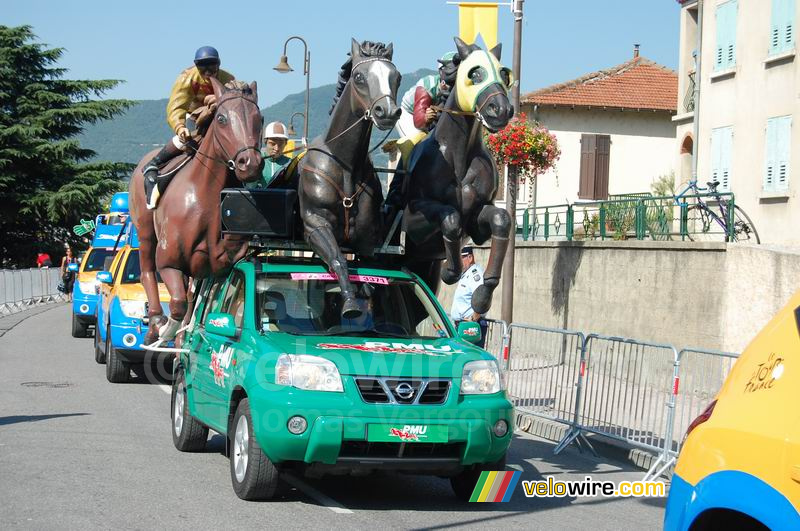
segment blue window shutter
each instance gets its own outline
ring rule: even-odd
[[[776,175],[775,190],[788,190],[790,173],[791,128],[791,116],[785,116],[776,119],[777,127],[776,158]]]
[[[731,68],[735,66],[736,62],[736,32],[737,18],[738,4],[737,0],[730,0],[728,3],[728,18],[727,22],[728,26],[727,57],[727,68]]]
[[[735,66],[736,42],[737,0],[731,0],[717,6],[716,13],[716,25],[717,39],[715,51],[715,70],[724,70]]]
[[[716,129],[712,129],[711,136],[711,181],[721,181],[721,160],[720,156],[721,150],[721,133],[722,129],[718,128]]]
[[[726,127],[721,129],[720,154],[720,183],[719,190],[729,192],[731,188],[732,172],[732,155],[733,131],[732,127]]]
[[[772,7],[770,31],[769,53],[772,54],[780,53],[794,48],[795,39],[794,32],[795,8],[795,0],[772,0]]]
[[[777,131],[777,127],[776,118],[771,118],[767,120],[766,135],[765,158],[765,170],[763,182],[763,191],[775,191],[776,175]]]

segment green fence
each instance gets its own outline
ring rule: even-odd
[[[697,204],[702,201],[718,218],[723,218],[723,210],[728,217],[732,216],[734,209],[734,197],[732,193],[685,195],[676,200],[675,196],[652,196],[648,194],[622,194],[603,201],[537,207],[535,212],[529,207],[523,214],[521,235],[523,240],[630,240],[733,241],[734,222],[721,223]]]

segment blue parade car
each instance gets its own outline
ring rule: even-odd
[[[97,322],[94,345],[95,359],[99,364],[106,363],[106,376],[109,382],[116,383],[127,381],[130,375],[130,366],[152,360],[156,361],[162,358],[171,358],[172,354],[150,353],[141,347],[147,328],[147,298],[140,280],[139,244],[135,228],[128,223],[124,236],[124,243],[117,252],[108,268],[97,273],[99,288],[99,298],[97,302]],[[165,315],[168,315],[169,294],[163,283],[159,283],[159,295]]]
[[[110,211],[105,214],[99,214],[95,220],[95,231],[91,246],[85,254],[80,264],[72,264],[68,267],[69,271],[76,273],[76,280],[73,287],[72,318],[72,337],[87,337],[88,327],[94,325],[96,321],[96,309],[98,293],[97,273],[106,269],[114,257],[121,233],[128,218],[128,204],[127,191],[113,195]]]

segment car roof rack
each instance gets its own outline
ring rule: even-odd
[[[222,235],[250,236],[249,246],[254,249],[269,251],[296,251],[313,252],[312,248],[304,241],[295,235],[295,228],[300,222],[297,212],[297,191],[289,189],[274,189],[252,190],[241,188],[227,188],[222,190],[220,203]],[[405,255],[405,233],[401,226],[402,212],[398,212],[383,243],[374,249],[374,253],[380,255]],[[357,255],[352,249],[342,247],[342,253]],[[395,237],[399,229],[399,238]]]

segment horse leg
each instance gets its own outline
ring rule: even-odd
[[[157,241],[154,234],[154,230],[151,225],[150,230],[151,234],[143,234],[145,230],[140,231],[139,251],[140,267],[141,273],[140,280],[144,288],[147,297],[149,326],[144,339],[144,344],[149,345],[158,339],[158,329],[167,322],[162,310],[155,267],[155,252]]]
[[[323,260],[337,277],[343,300],[341,315],[343,319],[354,319],[360,317],[362,312],[356,300],[354,289],[349,279],[349,274],[346,261],[336,241],[330,224],[319,216],[312,215],[304,218],[306,239],[311,247]]]
[[[188,292],[188,305],[186,314],[181,324],[181,329],[190,323],[196,302],[198,291],[200,289],[201,279],[194,279],[190,284],[190,288]],[[177,335],[175,341],[175,347],[180,348],[182,347],[185,331]]]
[[[411,202],[409,209],[412,216],[420,215],[431,225],[438,223],[442,233],[446,262],[442,264],[441,279],[445,284],[451,285],[459,281],[462,271],[460,254],[462,235],[461,217],[459,211],[451,205],[428,199],[418,199]]]
[[[183,320],[187,313],[188,305],[186,291],[187,276],[177,268],[166,267],[159,271],[170,294],[170,300],[169,304],[170,312],[170,316],[167,321],[158,331],[159,337],[164,340],[169,340],[173,339]]]
[[[471,300],[471,306],[476,313],[485,314],[490,309],[493,292],[498,285],[507,248],[511,221],[509,214],[504,210],[491,205],[485,205],[477,216],[477,223],[482,233],[491,232],[491,243],[489,259],[484,272],[483,284],[477,287],[473,293]]]

